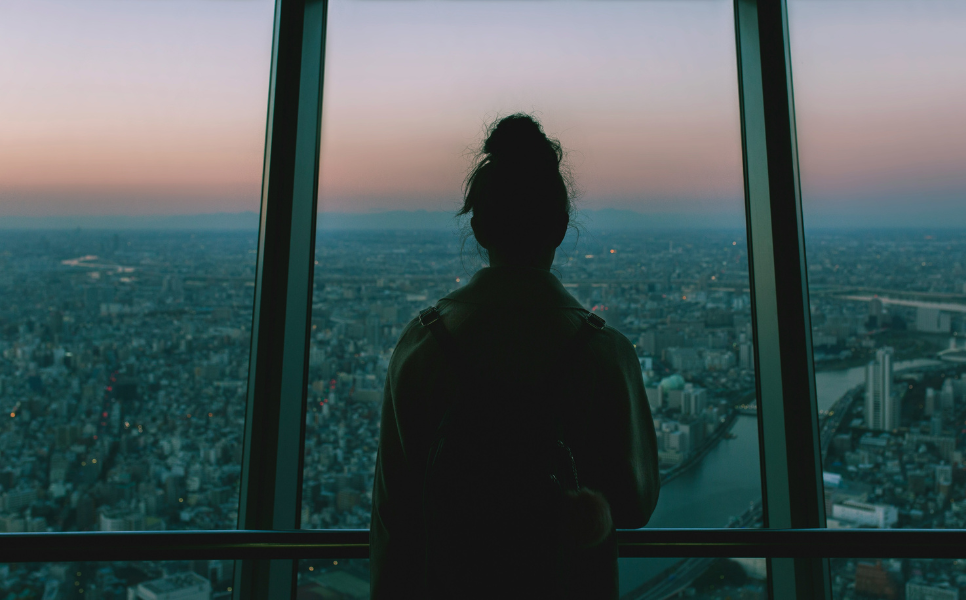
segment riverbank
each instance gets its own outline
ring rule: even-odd
[[[723,436],[710,446],[703,457],[690,463],[689,468],[679,470],[673,481],[664,480],[657,506],[647,527],[722,527],[746,511],[750,503],[762,498],[757,414],[750,410],[748,416],[738,416],[730,432],[737,435],[733,440]],[[865,365],[848,369],[832,370],[823,369],[815,373],[819,410],[824,413],[833,412],[832,418],[848,415],[848,409],[838,412],[853,396],[854,388],[865,383]],[[622,597],[642,588],[645,583],[654,580],[659,574],[680,564],[682,560],[666,557],[620,559],[620,586]],[[896,371],[942,365],[938,361],[927,359],[898,361],[893,367]],[[830,420],[824,419],[822,425],[831,425]],[[720,433],[728,432],[725,426]],[[822,436],[828,440],[834,436]]]
[[[720,426],[683,462],[669,469],[661,471],[661,481],[662,485],[667,483],[686,472],[700,462],[732,429],[739,415],[738,411],[732,410],[726,418],[726,421]]]
[[[761,498],[760,467],[757,418],[751,416],[737,416],[729,436],[725,436],[691,467],[670,481],[663,483],[657,505],[647,526],[653,528],[682,527],[723,527],[748,509],[749,503]],[[625,594],[635,590],[661,572],[680,562],[680,558],[666,557],[620,559],[620,590]]]
[[[897,362],[912,362],[916,360],[934,360],[938,354],[946,348],[947,334],[935,335],[925,340],[917,332],[914,336],[907,332],[890,332],[876,337],[876,347],[889,346],[894,347],[894,355],[893,360]],[[817,372],[846,370],[858,367],[863,367],[875,358],[875,348],[867,347],[851,349],[852,354],[844,358],[823,358],[821,352],[816,353],[815,365]]]

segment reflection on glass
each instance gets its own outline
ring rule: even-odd
[[[0,531],[219,529],[236,527],[252,309],[257,223],[257,212],[264,132],[273,2],[247,2],[227,12],[209,2],[156,3],[148,2],[7,2],[0,18],[0,54],[18,57],[0,66],[5,84],[0,159],[0,411]],[[34,567],[10,567],[18,577]]]
[[[966,427],[966,365],[962,337],[966,329],[966,259],[964,193],[966,189],[966,145],[959,133],[966,118],[962,103],[966,41],[953,33],[966,25],[966,4],[941,0],[819,3],[791,0],[789,8],[810,295],[828,526],[850,528],[966,528],[966,484],[962,448]],[[849,561],[832,561],[837,597],[956,598],[966,587],[960,561]]]
[[[232,597],[234,561],[222,560],[180,561],[81,562],[0,564],[0,593],[5,598],[31,598],[80,600],[91,599],[115,600],[130,599],[227,600]]]
[[[580,193],[578,224],[558,250],[553,271],[573,295],[636,343],[659,438],[664,486],[650,526],[760,527],[760,474],[744,216],[732,6],[728,1],[695,3],[611,2],[579,3],[373,3],[333,0],[329,5],[320,176],[320,207],[312,322],[301,522],[303,528],[367,528],[384,382],[391,353],[402,328],[421,310],[464,283],[482,266],[473,239],[463,239],[453,216],[459,206],[461,185],[488,122],[517,111],[531,111],[564,147]],[[623,590],[638,589],[680,561],[627,562],[621,572]],[[704,571],[685,569],[692,580]]]

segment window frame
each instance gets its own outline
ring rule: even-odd
[[[771,528],[824,528],[825,524],[818,418],[813,365],[786,0],[733,0],[757,397],[764,524]],[[277,0],[267,129],[255,303],[239,526],[245,529],[299,529],[306,395],[320,146],[325,29],[328,0]],[[774,598],[831,598],[827,558],[769,558],[769,590]],[[242,561],[236,571],[236,598],[294,597],[295,561]]]
[[[788,529],[822,528],[826,526],[817,400],[814,376],[806,263],[786,0],[734,0],[740,107],[752,313],[765,527]],[[807,558],[769,559],[769,586],[773,598],[831,598],[828,559]]]
[[[268,98],[250,359],[239,506],[239,529],[294,534],[299,530],[318,194],[327,0],[276,0]],[[761,473],[765,526],[774,529],[813,529],[825,527],[818,415],[814,375],[786,0],[733,0],[734,18],[758,414]],[[256,544],[236,563],[233,598],[260,599],[295,597],[297,562],[290,553],[254,553]],[[803,600],[831,598],[827,560],[805,551],[769,559],[769,591],[772,597]],[[621,532],[618,538],[626,540],[627,555],[646,555],[646,548],[669,548],[668,536],[686,538],[682,530],[663,530],[650,542],[646,531]],[[318,550],[318,540],[331,540],[332,552],[351,546],[358,553],[364,531],[311,531],[313,542],[299,548]],[[24,534],[35,540],[97,539],[110,544],[110,540],[157,539],[146,533],[69,534]],[[700,543],[710,544],[711,534],[736,540],[753,532],[710,530]],[[200,539],[214,532],[170,532],[166,537]],[[253,532],[223,532],[232,540]],[[6,541],[24,538],[22,534],[0,534]]]
[[[302,482],[306,392],[317,213],[322,98],[327,0],[276,0],[265,147],[246,416],[239,507],[239,529],[282,530],[299,529]],[[294,598],[297,562],[289,559],[237,561],[235,568],[234,598]]]

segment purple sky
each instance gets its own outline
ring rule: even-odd
[[[788,0],[805,223],[823,224],[847,221],[873,224],[966,225],[966,6],[961,0]]]
[[[586,208],[625,208],[644,212],[741,214],[741,168],[732,11],[728,0],[553,2],[428,2],[331,0],[323,128],[321,209],[356,212],[397,209],[451,210],[485,122],[517,110],[533,111],[564,144]],[[6,0],[0,4],[0,172],[0,215],[168,214],[258,210],[273,3],[262,0],[72,0]],[[873,217],[902,224],[912,214],[966,225],[966,7],[960,0],[790,0],[794,79],[806,220]]]

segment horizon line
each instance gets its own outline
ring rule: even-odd
[[[15,215],[0,216],[0,230],[10,231],[29,230],[90,230],[97,231],[126,230],[257,231],[261,214],[256,211],[222,212],[170,214],[146,214]],[[732,212],[705,212],[699,213],[651,212],[647,213],[625,208],[605,207],[579,210],[575,223],[578,227],[608,230],[685,229],[706,230],[710,229],[727,230],[746,228],[745,215]],[[351,230],[456,230],[460,218],[453,211],[414,209],[359,212],[319,211],[317,228],[326,231]],[[966,221],[960,223],[947,219],[941,222],[917,221],[904,217],[869,219],[867,215],[832,214],[828,213],[805,218],[805,228],[811,230],[953,230],[966,229]]]

